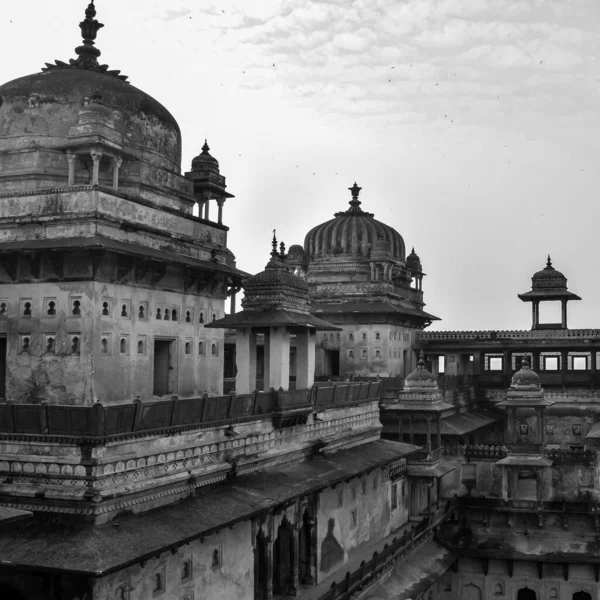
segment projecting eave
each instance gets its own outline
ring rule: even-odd
[[[322,331],[341,331],[341,328],[317,317],[308,313],[304,313],[286,310],[260,311],[243,310],[239,312],[225,317],[208,324],[204,327],[211,328],[230,329],[251,327],[256,328],[281,327],[293,327],[305,329],[312,329]]]
[[[548,290],[532,290],[522,294],[518,294],[519,299],[525,302],[529,302],[539,300],[581,300],[581,297],[565,289],[556,289],[554,290],[550,289]]]
[[[441,319],[422,310],[388,304],[383,302],[342,302],[340,303],[316,303],[311,306],[311,311],[316,314],[329,314],[333,315],[350,314],[361,314],[402,315],[420,318],[427,321],[441,320]]]

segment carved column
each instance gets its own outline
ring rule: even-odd
[[[302,389],[311,388],[314,382],[315,362],[315,333],[307,329],[296,332],[296,385],[297,389]]]
[[[102,151],[99,149],[95,149],[90,152],[90,154],[93,162],[93,166],[92,179],[91,185],[99,185],[99,169],[100,161],[103,155]]]
[[[561,304],[561,310],[562,322],[561,324],[563,329],[567,329],[567,301],[566,299],[562,299]]]
[[[223,207],[225,200],[224,198],[219,198],[217,199],[218,211],[218,224],[222,224],[223,211]]]
[[[209,220],[210,201],[207,199],[204,204],[205,211],[204,218],[207,220]]]
[[[69,151],[66,155],[68,162],[68,185],[72,187],[75,183],[75,170],[77,158],[75,154]]]
[[[114,191],[118,190],[119,182],[119,170],[122,163],[122,157],[115,157],[111,160],[113,171],[113,180],[112,185]]]

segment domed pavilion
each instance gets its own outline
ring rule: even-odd
[[[222,316],[228,292],[238,289],[243,274],[236,269],[234,257],[227,247],[227,228],[222,222],[222,205],[229,196],[218,163],[205,146],[185,177],[181,172],[181,133],[175,118],[162,104],[127,81],[126,76],[98,61],[101,53],[94,43],[101,27],[92,1],[80,26],[83,40],[71,60],[47,63],[41,72],[16,79],[0,86],[0,369],[0,396],[11,402],[45,402],[80,405],[117,403],[139,396],[141,400],[171,394],[221,393],[223,336],[216,331],[207,337],[203,323]],[[209,220],[210,201],[218,203],[218,219]],[[193,216],[198,203],[203,216]]]
[[[392,227],[375,219],[373,214],[362,210],[359,196],[362,188],[355,183],[349,190],[351,194],[350,207],[345,211],[335,213],[334,218],[311,229],[306,236],[303,247],[296,245],[289,248],[288,264],[305,277],[309,288],[312,313],[343,328],[341,333],[323,332],[317,340],[316,374],[321,377],[376,376],[405,377],[414,367],[415,361],[412,350],[416,333],[429,325],[436,317],[424,311],[422,284],[424,274],[420,259],[413,250],[407,258],[404,238]]]

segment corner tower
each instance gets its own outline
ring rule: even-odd
[[[228,288],[240,277],[232,254],[227,248],[227,226],[210,220],[207,206],[204,218],[192,216],[195,203],[228,197],[222,176],[206,193],[206,184],[181,176],[181,135],[178,124],[169,111],[149,95],[131,85],[123,74],[99,63],[95,39],[102,24],[97,21],[94,2],[90,3],[80,24],[83,42],[75,51],[78,58],[46,64],[41,72],[0,85],[0,398],[10,403],[110,404],[171,394],[190,395],[222,391],[222,335],[205,333],[204,324],[223,315]],[[216,351],[206,354],[207,345]]]
[[[375,219],[373,214],[362,210],[359,196],[362,188],[355,183],[349,190],[351,194],[350,207],[346,211],[335,213],[334,218],[313,228],[305,237],[304,246],[291,246],[287,262],[305,276],[309,289],[312,313],[343,328],[339,333],[322,333],[317,341],[316,374],[321,377],[360,375],[405,376],[414,368],[414,359],[412,350],[415,333],[429,325],[436,317],[424,311],[422,284],[423,271],[419,257],[413,251],[407,259],[404,239],[394,228]]]

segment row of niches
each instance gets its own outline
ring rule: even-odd
[[[162,597],[165,592],[171,593],[178,583],[193,583],[195,579],[194,571],[205,572],[206,565],[195,565],[194,557],[190,556],[180,562],[178,569],[179,573],[167,573],[165,564],[151,573],[151,587],[153,597]],[[222,544],[220,543],[215,547],[210,554],[209,563],[211,570],[217,570],[221,568],[223,564],[223,557]],[[118,600],[131,600],[130,592],[133,588],[130,582],[120,582],[117,586],[114,597]],[[182,600],[193,600],[193,591],[180,593]]]
[[[483,366],[485,371],[504,371],[506,366],[510,365],[511,371],[516,371],[521,368],[523,359],[527,357],[532,368],[541,372],[557,372],[562,371],[565,364],[568,371],[591,371],[593,366],[600,371],[600,352],[593,353],[588,351],[570,351],[566,352],[558,351],[545,351],[540,353],[536,361],[532,352],[513,352],[510,356],[510,362],[506,364],[505,363],[507,357],[503,354],[497,353],[488,353],[484,354],[484,364]],[[596,364],[591,364],[594,359]]]
[[[350,359],[354,359],[359,358],[363,360],[369,360],[370,357],[373,360],[383,360],[383,351],[379,348],[371,349],[371,353],[367,348],[363,348],[359,350],[349,349],[347,351],[347,357]],[[390,350],[390,358],[392,358],[392,354]]]
[[[196,323],[194,307],[186,307],[182,314],[180,307],[169,304],[156,304],[152,312],[155,320],[190,323]],[[122,300],[116,304],[117,311],[115,311],[115,305],[112,298],[102,298],[98,313],[103,317],[111,318],[115,316],[126,319],[132,319],[132,300]],[[56,297],[48,297],[43,299],[42,317],[50,318],[59,316],[60,305]],[[36,316],[36,307],[32,298],[21,298],[19,305],[19,316],[26,318]],[[214,321],[219,318],[219,311],[209,307],[198,311],[197,323],[202,324]],[[83,305],[81,297],[70,297],[68,311],[68,317],[81,317],[83,313]],[[137,302],[134,308],[136,318],[143,321],[151,318],[147,301]],[[10,316],[10,302],[6,299],[0,299],[0,318]]]
[[[51,332],[39,335],[25,334],[19,336],[19,354],[52,355],[80,355],[81,333],[70,333],[65,336],[59,336],[55,333]],[[186,338],[182,344],[182,354],[186,358],[211,356],[215,358],[220,356],[220,345],[219,340],[213,340]],[[103,333],[100,337],[100,345],[98,349],[100,354],[109,355],[117,354],[122,355],[131,355],[131,337],[128,333],[115,336],[111,333]],[[148,356],[148,336],[140,335],[135,338],[135,344],[136,354],[142,356]],[[118,350],[114,347],[115,339],[118,339]]]
[[[371,333],[370,337],[368,332],[351,332],[347,334],[347,340],[349,343],[360,342],[369,342],[371,337],[375,341],[379,341],[383,340],[381,332],[377,331]],[[389,341],[395,341],[399,340],[405,342],[410,342],[410,333],[406,333],[395,331],[389,331]],[[335,333],[322,333],[322,342],[341,342],[342,336],[341,332]]]

